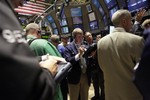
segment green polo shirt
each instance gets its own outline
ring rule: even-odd
[[[56,47],[51,43],[48,41],[44,39],[35,39],[30,45],[31,50],[37,55],[35,56],[40,56],[48,54],[51,55],[61,57],[61,55],[58,51]],[[54,100],[63,100],[62,94],[60,88],[60,86],[58,85],[56,90],[56,94]],[[37,38],[31,35],[28,35],[27,37],[27,41],[31,39]]]

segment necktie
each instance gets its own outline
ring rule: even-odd
[[[86,66],[87,68],[85,58],[82,57],[80,58],[81,66],[82,73],[85,73],[86,71]]]

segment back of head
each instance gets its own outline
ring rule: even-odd
[[[83,33],[82,29],[78,28],[75,28],[72,33],[72,36],[75,38],[77,34],[79,34],[83,35]]]
[[[29,31],[31,29],[39,29],[39,25],[35,23],[29,23],[25,28],[26,31]]]
[[[52,41],[50,42],[59,43],[59,36],[57,35],[51,35],[50,40]]]
[[[145,30],[146,29],[150,28],[150,19],[146,19],[142,24],[142,26]]]
[[[129,11],[128,10],[120,9],[121,10],[117,10],[113,15],[111,19],[112,22],[115,27],[122,26],[122,20],[123,18],[127,18],[131,17],[131,15]]]
[[[26,34],[33,33],[31,32],[29,31],[31,30],[39,30],[40,28],[38,24],[34,23],[29,23],[25,28]]]

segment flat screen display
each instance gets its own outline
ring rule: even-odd
[[[66,27],[62,27],[61,29],[62,33],[69,33],[69,30],[67,26]]]
[[[90,4],[86,5],[86,7],[88,12],[92,12],[92,9]]]
[[[104,0],[104,1],[108,8],[109,9],[118,3],[117,2],[116,0]]]
[[[53,32],[53,34],[58,34],[58,30],[56,29],[54,29]]]
[[[73,26],[74,30],[75,28],[79,28],[83,30],[83,25],[81,24],[77,24],[79,25],[75,25]]]
[[[73,24],[82,24],[82,18],[80,17],[75,17],[71,18],[73,19]]]
[[[63,3],[60,10],[59,15],[60,19],[66,18],[65,13],[65,9],[64,8],[65,4]]]
[[[61,19],[60,22],[60,26],[64,26],[68,24],[67,23],[66,19]]]
[[[90,22],[91,21],[97,20],[96,19],[94,12],[88,14]]]
[[[115,7],[109,10],[109,11],[110,19],[114,13],[119,9],[118,6]]]
[[[97,8],[101,7],[100,6],[100,4],[98,0],[92,0],[92,2],[96,7]]]
[[[97,21],[93,21],[89,23],[90,25],[90,29],[93,30],[97,30],[98,29],[98,25]]]
[[[99,10],[102,16],[105,14],[103,9],[101,5],[99,8]]]
[[[56,28],[56,24],[54,22],[50,24],[53,29]]]
[[[150,5],[149,0],[129,0],[127,1],[128,9],[129,11],[133,12],[139,10],[140,8],[147,7]]]
[[[71,8],[71,16],[74,17],[78,16],[82,16],[82,14],[81,7],[77,7],[75,8]]]
[[[51,15],[47,15],[49,16],[46,16],[47,20],[51,23],[55,21],[54,20],[52,16]]]
[[[108,26],[106,25],[108,25],[108,20],[106,16],[103,16],[104,25]]]

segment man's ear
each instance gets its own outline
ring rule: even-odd
[[[121,24],[124,26],[126,26],[127,21],[125,20],[127,19],[123,18],[121,20]]]

